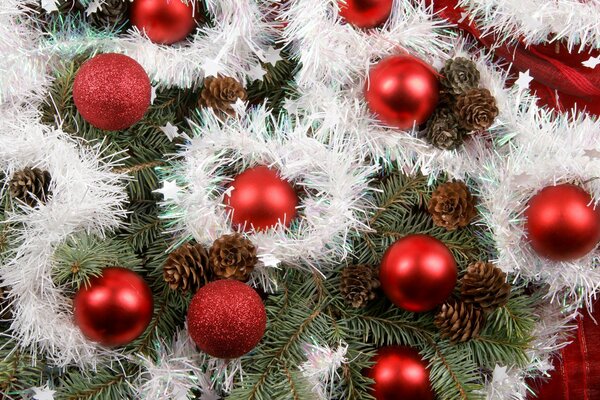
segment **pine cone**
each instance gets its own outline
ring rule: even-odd
[[[452,299],[442,305],[441,309],[435,317],[434,322],[437,327],[440,331],[442,338],[447,338],[452,343],[462,343],[478,336],[484,324],[484,315],[482,311],[474,307],[470,304]]]
[[[199,104],[202,107],[210,107],[217,113],[223,113],[231,116],[235,115],[235,111],[232,106],[239,99],[246,100],[247,96],[246,90],[243,87],[237,80],[231,77],[221,76],[216,78],[212,76],[204,79],[204,87],[200,95]]]
[[[462,94],[471,89],[477,88],[480,80],[480,73],[475,63],[468,59],[461,57],[447,60],[444,67],[441,69],[440,74],[441,75],[440,82],[444,91],[456,95]]]
[[[463,143],[466,132],[460,126],[457,117],[452,110],[452,109],[441,104],[435,111],[428,121],[425,130],[425,137],[428,142],[435,147],[446,150],[452,150],[457,148]]]
[[[191,244],[187,243],[170,253],[163,267],[163,278],[172,290],[191,291],[193,294],[210,280],[209,256],[207,250],[200,244]]]
[[[502,270],[490,263],[478,261],[469,265],[466,273],[461,280],[461,296],[464,302],[472,304],[480,308],[486,312],[490,312],[497,308],[505,305],[508,301],[511,290],[510,284],[506,282],[506,275]]]
[[[10,188],[10,195],[14,198],[20,199],[27,204],[32,207],[36,205],[38,201],[45,203],[50,195],[49,187],[51,181],[51,177],[49,172],[36,168],[31,168],[27,167],[22,170],[15,172],[9,184]]]
[[[499,112],[495,99],[487,89],[472,89],[457,97],[455,105],[455,113],[457,114],[459,122],[463,128],[469,131],[482,130],[488,129],[493,123]]]
[[[256,248],[252,242],[239,233],[235,233],[230,235],[223,235],[215,241],[210,249],[209,255],[211,268],[215,278],[220,279],[234,279],[246,282],[258,261]]]
[[[341,278],[341,285],[340,290],[342,295],[348,304],[355,308],[362,308],[370,301],[376,298],[376,294],[375,290],[380,286],[380,282],[378,278],[378,272],[376,268],[366,265],[354,265],[345,267],[342,271]]]
[[[447,182],[439,186],[433,193],[430,201],[428,205],[428,211],[432,216],[434,224],[437,226],[446,228],[449,232],[458,228],[467,226],[476,215],[475,200],[465,183],[461,181],[454,181],[452,182]]]
[[[122,25],[128,18],[129,0],[105,0],[97,11],[89,15],[88,19],[91,24],[99,28],[113,27]]]

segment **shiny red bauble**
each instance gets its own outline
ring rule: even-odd
[[[375,381],[371,389],[371,393],[376,400],[434,400],[434,395],[431,386],[426,362],[422,358],[418,351],[410,347],[402,346],[391,346],[378,349],[377,354],[373,359],[374,363],[369,369],[366,375]]]
[[[340,11],[340,16],[351,25],[361,28],[373,28],[382,25],[389,17],[391,13],[393,4],[393,0],[339,0],[338,3]]]
[[[413,312],[422,312],[430,310],[444,302],[452,292],[456,284],[457,278],[457,268],[455,260],[449,249],[440,241],[428,235],[417,234],[407,236],[398,240],[387,249],[381,262],[379,278],[385,295],[396,305],[405,310]]]
[[[186,38],[197,27],[197,14],[196,9],[200,5],[193,0],[189,0],[187,4],[180,0],[134,0],[130,8],[130,20],[133,25],[146,34],[151,41],[155,43],[166,44],[172,44],[180,41]]]
[[[365,97],[370,111],[376,115],[378,119],[388,125],[402,129],[410,129],[415,125],[419,125],[427,121],[435,109],[439,99],[439,85],[436,72],[428,65],[415,57],[404,55],[387,57],[374,66],[369,72],[369,78],[365,87]]]
[[[153,311],[153,298],[151,290],[141,276],[130,270],[119,267],[110,267],[104,269],[101,276],[92,278],[89,285],[80,289],[76,294],[74,300],[74,313],[75,323],[87,338],[107,346],[121,346],[129,343],[141,335],[152,319]]]
[[[543,189],[530,199],[528,206],[525,212],[525,226],[527,237],[532,247],[539,255],[555,261],[568,261],[582,257],[594,250],[600,241],[600,206],[594,204],[590,194],[583,189],[573,184],[562,184],[555,186],[550,186]]]
[[[236,176],[229,186],[231,190],[230,195],[225,198],[226,207],[232,214],[232,223],[237,226],[241,226],[248,231],[252,229],[263,230],[271,228],[279,222],[289,227],[292,221],[297,215],[296,207],[298,206],[299,199],[291,183],[279,177],[278,172],[264,166],[258,166],[247,170]]]
[[[150,104],[151,94],[151,86],[149,78],[142,66],[130,57],[120,54],[109,53],[96,56],[84,63],[76,74],[73,90],[73,96],[76,108],[82,117],[92,125],[102,130],[115,131],[125,129],[133,125],[142,119]]]
[[[236,280],[220,280],[209,283],[198,290],[190,303],[187,316],[189,335],[201,350],[214,357],[227,359],[240,357],[254,348],[260,341],[266,328],[266,313],[264,305],[258,293],[246,284]]]

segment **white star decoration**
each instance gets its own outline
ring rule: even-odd
[[[253,80],[260,80],[262,81],[264,76],[266,75],[266,71],[264,70],[260,64],[258,64],[252,67],[251,67],[249,71],[247,71],[248,76]]]
[[[271,65],[275,66],[277,62],[282,60],[282,58],[280,54],[280,50],[276,49],[271,46],[264,52],[263,56],[266,63],[270,63]]]
[[[165,127],[160,127],[161,131],[166,135],[168,139],[172,142],[175,137],[179,137],[181,135],[180,134],[177,127],[171,124],[171,122],[168,122]]]
[[[524,72],[519,72],[519,77],[517,81],[515,83],[521,90],[528,89],[530,84],[533,80],[533,78],[530,74],[530,70],[528,70],[523,73]]]
[[[298,102],[293,100],[287,97],[284,101],[283,107],[290,115],[294,115],[298,114],[298,110],[299,106],[298,107]]]
[[[498,365],[496,365],[493,372],[493,381],[496,382],[500,383],[505,381],[508,377],[507,372],[507,366],[501,367]]]
[[[101,0],[93,0],[88,6],[86,10],[86,14],[88,17],[92,14],[97,12],[97,11],[102,9],[101,2]]]
[[[589,68],[593,69],[600,65],[600,56],[596,57],[591,57],[586,61],[582,62],[582,65]]]
[[[57,2],[56,0],[41,0],[41,7],[48,13],[50,13],[54,11],[58,11]]]
[[[45,387],[35,387],[31,389],[34,391],[33,399],[36,400],[54,400],[54,394],[56,391],[49,389],[47,385],[43,386]]]
[[[179,198],[179,192],[180,190],[175,180],[165,180],[161,189],[156,190],[153,192],[159,193],[163,195],[164,200],[173,200],[177,201]]]
[[[216,60],[210,59],[206,59],[204,63],[200,66],[204,72],[204,76],[207,77],[212,76],[217,77],[220,71],[221,72],[222,71],[222,67],[218,61]]]
[[[238,98],[234,104],[232,104],[232,107],[237,115],[243,118],[246,114],[246,104],[242,99]]]
[[[152,85],[151,92],[151,101],[150,99],[151,104],[154,104],[154,102],[157,96],[157,87],[153,86]]]

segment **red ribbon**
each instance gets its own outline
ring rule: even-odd
[[[577,105],[578,109],[585,109],[596,115],[600,115],[600,67],[593,69],[583,66],[582,62],[592,57],[600,55],[600,50],[572,53],[562,44],[527,46],[521,42],[514,44],[500,44],[493,34],[483,34],[476,24],[469,18],[462,18],[465,10],[457,5],[457,0],[425,0],[429,4],[433,3],[434,10],[443,18],[454,24],[477,39],[483,46],[494,51],[495,55],[512,63],[512,72],[518,71],[523,72],[529,70],[534,80],[530,88],[535,91],[541,102],[559,110],[569,109]]]

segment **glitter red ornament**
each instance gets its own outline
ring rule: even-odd
[[[594,250],[600,241],[600,206],[594,204],[589,193],[574,184],[561,184],[559,185],[546,187],[530,199],[525,215],[526,220],[525,227],[528,239],[532,247],[539,255],[555,261],[568,261],[582,257]]]
[[[369,108],[377,117],[381,121],[388,125],[402,129],[411,129],[415,124],[419,125],[427,121],[435,109],[439,98],[439,85],[436,72],[428,65],[422,61],[412,56],[403,55],[387,57],[374,66],[369,72],[369,78],[365,87],[365,97]]]
[[[246,170],[235,177],[233,181],[229,184],[229,188],[234,188],[225,199],[226,208],[232,213],[232,224],[243,227],[248,231],[252,229],[263,230],[273,227],[280,221],[288,228],[297,214],[296,208],[299,202],[298,197],[291,183],[279,177],[278,172],[263,166],[259,166]]]
[[[359,28],[373,28],[382,25],[390,16],[393,4],[393,0],[342,0],[338,2],[340,12],[340,16],[350,24]]]
[[[422,358],[420,354],[413,348],[404,346],[390,346],[379,349],[373,360],[376,363],[369,368],[366,375],[375,381],[371,389],[371,394],[377,400],[395,400],[399,399],[414,400],[434,400],[434,395],[431,386],[426,362]]]
[[[172,44],[180,41],[186,38],[197,26],[197,11],[199,4],[193,0],[188,0],[187,4],[180,0],[134,0],[130,8],[130,20],[134,26],[146,34],[152,42],[163,44]]]
[[[187,316],[188,320],[188,330],[192,339],[201,350],[214,357],[227,359],[240,357],[254,348],[260,341],[266,328],[266,311],[261,299],[257,292],[246,284],[236,280],[221,280],[209,283],[198,290],[190,303]]]
[[[449,249],[440,241],[428,235],[416,234],[418,235],[409,235],[397,241],[386,250],[381,263],[379,277],[384,294],[395,304],[402,309],[413,312],[420,312],[429,311],[445,301],[453,291],[457,280],[457,268],[455,260]]]
[[[102,130],[115,131],[125,129],[137,123],[144,115],[150,105],[151,91],[151,86],[149,78],[142,66],[130,57],[120,54],[109,53],[96,56],[84,63],[78,71],[74,81],[73,96],[76,108],[84,119],[92,125]]]
[[[76,324],[89,339],[107,346],[120,346],[129,343],[142,334],[152,319],[153,311],[153,298],[151,290],[141,276],[130,270],[119,267],[111,267],[103,269],[102,276],[91,278],[89,286],[79,289],[74,298],[74,316]]]

